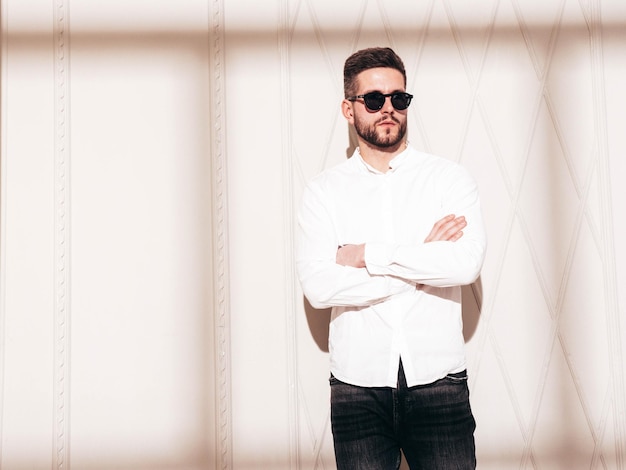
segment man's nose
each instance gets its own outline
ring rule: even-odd
[[[386,96],[382,107],[380,111],[382,112],[389,113],[394,111],[394,108],[391,102],[391,96]]]

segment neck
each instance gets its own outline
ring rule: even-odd
[[[380,172],[385,173],[390,169],[389,162],[407,148],[408,143],[405,139],[393,147],[385,148],[376,147],[371,145],[366,142],[362,141],[359,142],[359,151],[361,156],[365,162]]]

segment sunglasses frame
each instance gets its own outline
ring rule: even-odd
[[[378,91],[375,91],[367,93],[346,98],[349,101],[355,102],[358,99],[363,99],[365,105],[368,110],[373,111],[379,111],[384,106],[387,97],[391,97],[391,101],[392,105],[396,110],[401,111],[406,110],[409,106],[413,97],[414,96],[406,92],[394,92],[386,94]],[[378,99],[381,95],[384,99],[378,108],[370,106],[367,99],[377,97]],[[397,107],[393,100],[398,96],[402,96],[407,102],[406,107]]]

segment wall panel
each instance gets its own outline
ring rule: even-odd
[[[213,297],[212,192],[209,2],[189,1],[182,10],[164,2],[135,3],[129,10],[127,2],[79,3],[60,0],[52,2],[3,2],[3,18],[2,293],[2,468],[213,468],[217,462]]]
[[[53,25],[50,9],[40,9],[42,2],[29,2],[34,11],[30,16],[21,5],[3,5],[3,20],[6,28],[6,16],[14,19],[10,29],[3,32],[4,50],[10,48],[21,53],[3,57],[3,149],[5,155],[11,154],[13,158],[3,161],[2,176],[2,221],[3,247],[2,300],[1,363],[3,388],[0,392],[3,440],[0,444],[3,466],[28,465],[39,469],[50,460],[53,450],[52,430],[54,415],[53,397],[51,390],[53,383],[53,364],[51,356],[53,349],[52,313],[54,308],[54,286],[50,278],[54,268],[54,218],[53,207],[54,181],[51,177],[54,167],[54,116],[53,61],[50,49]],[[7,95],[11,96],[14,111],[10,116],[6,109]]]

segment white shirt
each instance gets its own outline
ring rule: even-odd
[[[431,383],[450,373],[465,370],[464,338],[462,333],[461,286],[476,281],[483,263],[486,240],[476,184],[467,171],[454,162],[409,148],[391,160],[388,172],[382,173],[365,163],[357,150],[351,158],[315,177],[304,191],[298,219],[300,231],[296,260],[298,273],[305,296],[315,308],[332,307],[329,341],[331,373],[340,381],[361,386],[397,386],[398,359],[402,360],[408,386]],[[435,222],[449,214],[466,217],[467,223],[463,236],[456,242],[442,241],[424,243]],[[336,255],[339,245],[365,243],[365,269],[336,264]]]

